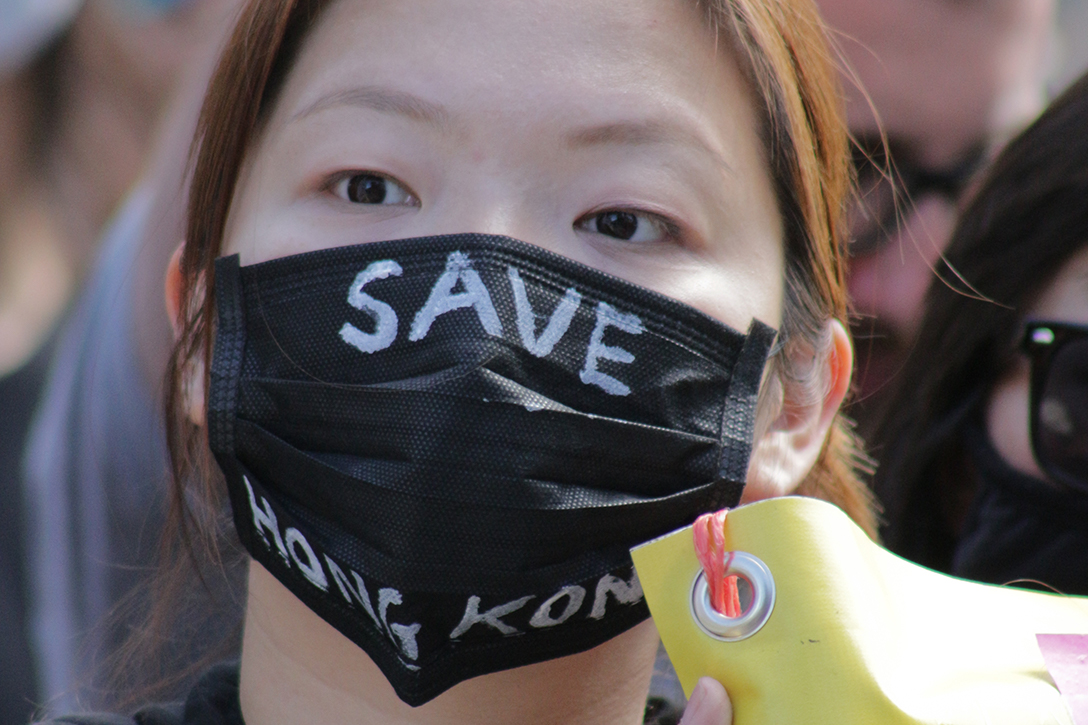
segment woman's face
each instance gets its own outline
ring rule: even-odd
[[[224,253],[239,253],[243,265],[313,250],[390,239],[468,232],[506,235],[532,243],[685,302],[743,331],[753,317],[775,326],[781,323],[784,263],[781,224],[750,94],[729,51],[718,45],[691,0],[341,0],[332,4],[308,38],[241,176],[228,223]]]
[[[1032,449],[1029,430],[1030,402],[1030,362],[1023,356],[1010,372],[998,384],[991,395],[987,416],[988,431],[996,449],[1009,464],[1020,471],[1042,478],[1047,478],[1035,459]],[[1088,247],[1071,259],[1037,301],[1025,313],[1025,318],[1088,325]]]

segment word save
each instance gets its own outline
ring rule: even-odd
[[[414,316],[408,334],[408,341],[417,342],[425,339],[437,318],[453,311],[472,308],[484,330],[489,336],[502,337],[504,328],[488,289],[466,254],[456,250],[448,255],[445,269],[435,282],[426,301]],[[344,323],[339,333],[342,340],[362,352],[370,354],[386,349],[394,343],[399,333],[399,318],[392,306],[367,294],[363,289],[373,281],[402,276],[403,268],[395,260],[380,260],[372,263],[355,277],[348,290],[347,301],[351,306],[368,314],[373,320],[374,332],[365,332],[349,322]],[[639,316],[620,312],[602,300],[596,305],[596,321],[588,342],[580,378],[584,384],[593,385],[612,395],[625,396],[631,393],[629,386],[598,368],[601,360],[624,364],[634,363],[635,356],[625,348],[604,344],[604,333],[610,327],[632,335],[640,335],[645,329]],[[534,356],[542,358],[549,355],[568,330],[582,302],[582,296],[575,288],[568,288],[539,333],[536,322],[537,316],[529,301],[524,283],[517,269],[509,266],[507,272],[516,314],[515,325],[524,348]]]

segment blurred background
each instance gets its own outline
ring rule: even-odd
[[[160,383],[171,336],[163,305],[163,275],[170,252],[181,242],[185,163],[205,80],[239,3],[234,0],[0,0],[0,724],[25,723],[40,705],[62,712],[103,706],[108,686],[104,666],[141,620],[145,596],[128,595],[146,579],[155,560],[165,498],[165,460],[159,411]]]
[[[1063,0],[1059,3],[1058,18],[1058,27],[1054,57],[1054,74],[1050,89],[1053,96],[1085,71],[1088,67],[1088,2],[1084,0]]]
[[[240,0],[0,0],[0,725],[25,724],[32,713],[102,707],[113,688],[99,673],[140,621],[142,597],[154,558],[165,502],[166,468],[158,399],[171,337],[161,287],[167,259],[182,239],[185,163],[203,88]],[[1037,1],[1035,14],[1044,24],[1039,107],[1088,69],[1088,0]],[[172,646],[183,659],[195,639],[235,643],[238,605],[226,588],[208,626],[200,613],[181,616]],[[880,15],[879,5],[936,13],[944,5],[981,7],[1015,5],[1018,0],[853,0],[867,9],[859,15],[848,0],[821,1],[833,26],[849,17]],[[885,31],[897,21],[874,19],[873,26],[841,27],[848,58],[859,68],[883,50],[864,35],[882,22]],[[867,362],[876,358],[873,328],[881,313],[859,305],[858,356],[863,381]],[[879,408],[883,378],[865,389],[855,411],[866,434],[867,409]],[[963,168],[964,185],[993,151],[988,138]],[[969,69],[944,66],[949,76]],[[880,376],[894,376],[894,360]],[[917,55],[934,51],[919,44]]]

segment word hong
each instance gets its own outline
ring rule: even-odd
[[[504,325],[496,310],[491,293],[465,253],[456,251],[448,255],[445,269],[434,284],[426,301],[415,315],[408,333],[408,341],[417,342],[426,338],[437,318],[456,310],[473,309],[486,334],[495,337],[504,336]],[[395,260],[380,260],[372,263],[355,277],[348,290],[347,301],[351,306],[368,314],[373,320],[373,332],[365,332],[349,322],[344,323],[339,332],[342,341],[369,355],[388,348],[395,342],[400,331],[398,315],[390,305],[367,294],[363,289],[372,282],[403,275],[403,268]],[[586,347],[583,366],[578,376],[584,384],[593,385],[612,395],[627,396],[631,391],[628,385],[598,368],[601,361],[623,364],[633,363],[636,357],[625,348],[604,344],[604,334],[609,327],[631,335],[639,335],[646,329],[638,316],[619,312],[603,300],[596,305],[596,319]],[[506,269],[516,315],[514,322],[521,343],[528,352],[540,359],[549,355],[568,331],[582,303],[582,295],[574,288],[567,288],[541,332],[537,334],[536,315],[529,301],[525,284],[516,268],[509,265]]]

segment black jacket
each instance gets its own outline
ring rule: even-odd
[[[131,717],[114,714],[89,714],[66,716],[44,722],[39,725],[244,725],[239,702],[239,667],[237,662],[217,664],[208,670],[193,688],[184,702],[150,705],[139,710]],[[663,698],[651,697],[647,702],[645,725],[676,725],[682,713],[678,707]]]

